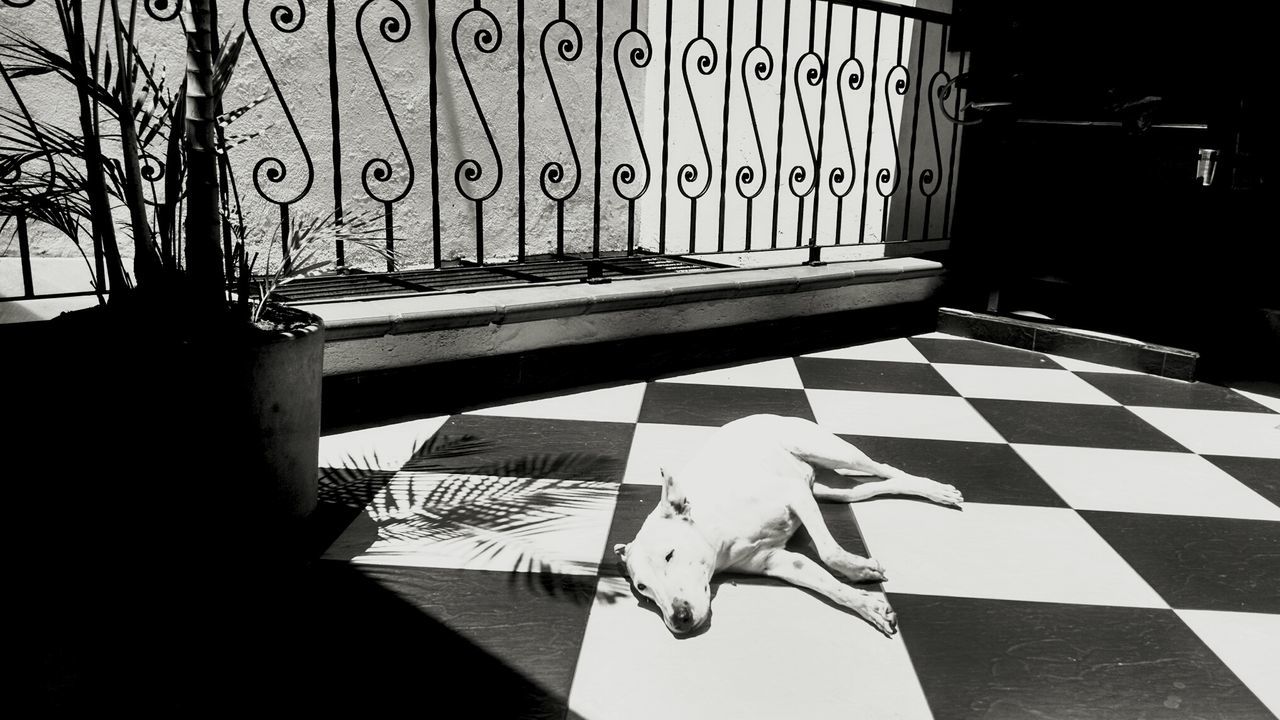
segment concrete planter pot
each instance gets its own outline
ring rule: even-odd
[[[0,438],[10,479],[15,571],[22,581],[18,655],[66,658],[76,677],[68,691],[88,708],[189,701],[204,694],[215,677],[220,692],[235,690],[223,680],[280,650],[281,606],[306,538],[306,517],[316,505],[324,327],[318,317],[295,317],[290,330],[263,332],[240,323],[219,327],[184,327],[179,317],[127,316],[95,309],[45,322],[0,326]]]
[[[246,433],[239,457],[244,463],[243,470],[257,480],[252,483],[262,494],[260,501],[271,516],[291,521],[308,516],[316,507],[317,495],[322,369],[324,350],[324,325],[318,317],[312,316],[305,327],[263,336],[259,341],[238,349],[245,382],[244,407],[232,410],[243,414],[236,422],[244,422]]]
[[[229,323],[224,327],[180,327],[171,319],[124,317],[96,308],[63,315],[52,321],[0,327],[0,361],[22,419],[6,434],[25,451],[21,461],[50,480],[37,489],[44,501],[133,519],[172,518],[193,528],[192,534],[213,532],[225,539],[236,528],[280,536],[316,508],[324,328],[321,318],[286,307],[279,310],[291,329],[265,331]],[[71,449],[78,460],[74,468],[48,458],[65,457]]]

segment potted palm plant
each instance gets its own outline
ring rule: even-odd
[[[257,103],[226,111],[221,104],[245,36],[218,33],[215,0],[184,0],[185,75],[176,89],[168,89],[133,34],[139,0],[102,0],[90,25],[81,0],[54,0],[61,45],[53,48],[8,29],[0,29],[0,74],[18,103],[0,110],[0,222],[13,218],[54,227],[104,261],[93,279],[99,305],[42,322],[0,326],[0,374],[5,422],[0,432],[13,478],[23,478],[11,500],[19,515],[37,651],[55,657],[51,683],[65,683],[114,667],[109,681],[81,683],[80,697],[100,709],[109,697],[173,697],[157,686],[177,682],[196,656],[221,658],[260,603],[316,499],[324,327],[320,319],[270,301],[276,285],[323,268],[316,251],[325,240],[339,238],[377,249],[376,223],[366,216],[328,217],[270,229],[290,251],[277,268],[256,276],[232,189],[224,125]],[[37,121],[22,103],[13,81],[34,75],[68,82],[76,100],[74,127],[58,127]],[[216,674],[229,666],[205,661],[201,672]],[[126,265],[122,242],[132,242],[132,273]],[[146,196],[158,181],[164,197]]]
[[[327,239],[340,238],[376,248],[374,224],[365,216],[321,218],[275,229],[291,252],[261,282],[253,282],[254,263],[246,255],[246,232],[231,190],[222,120],[238,117],[260,100],[224,113],[222,103],[245,34],[218,36],[214,0],[187,0],[183,22],[187,48],[184,80],[171,92],[134,39],[137,0],[106,0],[93,27],[87,28],[81,0],[55,0],[63,47],[54,49],[9,30],[0,39],[0,67],[9,79],[41,75],[70,82],[79,105],[74,129],[38,123],[22,105],[0,116],[0,183],[0,217],[20,216],[59,229],[82,248],[91,244],[103,261],[93,280],[99,306],[64,315],[37,328],[7,329],[12,345],[47,371],[50,362],[65,363],[71,354],[92,368],[87,377],[73,369],[58,379],[64,393],[111,410],[113,423],[96,431],[122,448],[148,447],[153,456],[187,469],[182,476],[222,490],[201,497],[261,523],[285,523],[305,516],[315,507],[324,326],[319,318],[271,302],[271,292],[279,283],[323,268],[314,251]],[[163,198],[147,198],[146,188],[154,188],[157,158],[163,158]],[[121,242],[132,240],[132,272],[128,270]],[[87,380],[87,385],[67,388],[72,378]]]

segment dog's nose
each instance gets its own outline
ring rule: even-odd
[[[685,630],[691,626],[693,621],[693,615],[688,605],[677,605],[672,615],[672,620],[677,629]]]

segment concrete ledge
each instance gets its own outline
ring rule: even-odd
[[[947,308],[942,308],[938,315],[938,331],[949,334],[1118,367],[1185,381],[1194,381],[1199,354],[1192,351],[1149,343],[1129,338],[1028,320]]]
[[[929,300],[940,286],[944,271],[940,263],[912,258],[895,258],[865,262],[759,269],[725,269],[700,273],[621,279],[605,284],[582,283],[528,286],[389,299],[299,305],[325,319],[328,330],[325,375],[348,374],[637,337],[704,329]]]

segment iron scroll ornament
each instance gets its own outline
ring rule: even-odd
[[[477,5],[458,15],[452,27],[452,45],[463,79],[494,158],[495,176],[492,187],[483,193],[472,192],[475,186],[485,175],[483,166],[476,159],[468,157],[460,161],[455,168],[455,183],[460,193],[469,200],[481,203],[493,196],[501,185],[503,177],[502,162],[490,127],[476,94],[473,81],[462,57],[459,36],[464,21],[470,16],[479,15],[483,21],[492,26],[478,28],[473,35],[474,46],[483,54],[492,54],[498,50],[502,42],[501,27],[493,13]]]
[[[414,165],[402,133],[386,93],[383,83],[370,54],[365,36],[363,19],[366,11],[376,0],[366,0],[357,12],[356,23],[357,39],[369,67],[377,90],[385,108],[403,158],[407,172],[407,178],[402,189],[394,197],[380,197],[371,184],[370,177],[380,185],[390,182],[394,173],[391,163],[386,158],[374,157],[366,162],[362,170],[361,179],[365,192],[372,198],[386,204],[392,204],[404,198],[413,186],[415,177]],[[400,0],[385,0],[395,5],[401,17],[388,14],[378,22],[379,34],[388,42],[401,43],[407,38],[411,29],[411,20],[408,12]]]
[[[561,162],[553,160],[544,164],[539,175],[542,192],[550,199],[561,203],[576,194],[581,181],[581,163],[567,118],[554,73],[552,73],[548,57],[547,42],[553,30],[559,26],[566,27],[572,32],[572,36],[563,38],[555,43],[557,56],[565,62],[573,62],[580,57],[583,43],[581,33],[577,25],[561,16],[550,23],[544,28],[540,38],[540,49],[543,66],[549,81],[554,101],[569,147],[574,168],[572,182],[567,189],[559,193],[553,191],[553,186],[558,186],[565,182],[565,167]]]
[[[923,195],[928,199],[936,194],[941,185],[942,150],[939,133],[938,114],[934,107],[934,99],[939,103],[944,103],[946,98],[944,94],[945,82],[942,87],[938,87],[938,81],[945,79],[948,83],[950,79],[945,71],[939,71],[934,74],[930,81],[929,108],[930,122],[935,152],[936,172],[933,168],[927,167],[922,170],[919,176],[919,186]]]
[[[878,170],[876,176],[876,188],[881,197],[886,199],[896,193],[901,179],[901,159],[898,143],[897,120],[894,116],[891,92],[903,98],[910,89],[911,79],[909,69],[900,63],[896,63],[888,72],[885,77],[884,93],[892,146],[894,154],[894,168],[883,167]],[[885,183],[893,182],[886,193]],[[900,76],[894,81],[895,72]]]
[[[809,114],[800,85],[801,72],[803,71],[805,83],[811,87],[819,87],[823,82],[826,70],[822,58],[816,53],[810,50],[797,59],[793,72],[793,80],[797,93],[797,100],[801,113],[801,123],[804,129],[814,176],[808,187],[802,191],[797,189],[797,184],[807,182],[810,172],[802,165],[793,166],[788,176],[789,190],[797,197],[806,197],[815,190],[818,184],[817,171],[817,151],[810,126]],[[816,63],[816,67],[803,68],[808,60]]]
[[[178,16],[182,10],[183,4],[183,0],[145,0],[144,7],[148,15],[153,19],[157,21],[163,22],[172,20]]]
[[[689,60],[696,45],[705,45],[706,51],[697,54],[695,65],[699,74],[710,77],[718,65],[718,54],[715,46],[707,37],[695,37],[686,47],[682,57],[682,66],[684,70],[684,83],[690,102],[707,171],[705,180],[696,192],[690,192],[687,188],[688,184],[697,182],[700,176],[699,168],[691,163],[684,163],[678,171],[677,184],[682,195],[691,200],[695,200],[703,196],[710,187],[712,162],[697,102],[690,81]]]
[[[749,165],[741,165],[735,173],[735,182],[739,195],[746,199],[754,199],[762,193],[766,183],[768,174],[755,108],[754,100],[747,77],[747,69],[750,64],[755,79],[762,82],[769,80],[773,73],[774,63],[772,53],[765,47],[758,44],[751,48],[744,54],[741,70],[743,84],[755,143],[760,161],[759,178],[759,185],[752,190],[746,189],[756,181],[756,169]],[[751,58],[757,55],[762,57],[752,65]]]
[[[842,123],[850,165],[847,187],[842,190],[838,186],[845,181],[844,168],[839,166],[833,168],[829,175],[828,182],[831,193],[834,197],[842,199],[850,194],[856,182],[856,169],[845,93],[847,87],[850,92],[861,90],[865,77],[865,70],[860,60],[854,57],[849,57],[841,64],[837,74],[838,78],[843,78],[843,82],[838,82],[838,92]],[[846,71],[851,65],[855,69],[846,75]]]
[[[300,149],[306,166],[306,180],[301,189],[290,197],[283,199],[272,197],[264,187],[263,178],[273,187],[283,183],[288,175],[288,168],[280,158],[272,156],[263,157],[253,166],[253,184],[260,196],[274,204],[282,206],[292,204],[308,193],[314,179],[314,165],[296,122],[280,89],[279,85],[263,52],[252,23],[250,13],[251,0],[245,0],[243,10],[244,29],[248,35],[274,93],[288,122]],[[298,9],[296,14],[292,7],[282,4],[274,5],[269,16],[273,27],[280,32],[290,34],[302,28],[306,18],[305,4],[303,0],[291,0],[296,2]]]
[[[630,49],[626,54],[632,66],[637,69],[642,69],[648,66],[652,57],[652,48],[648,37],[644,32],[633,27],[619,35],[614,47],[614,58],[619,84],[622,90],[633,132],[644,168],[644,178],[638,189],[630,193],[624,190],[635,185],[637,179],[635,166],[628,162],[623,162],[616,166],[613,175],[613,184],[615,192],[625,200],[634,201],[647,191],[651,178],[651,168],[630,93],[622,72],[622,53],[624,41],[632,37],[638,38],[640,44]]]

